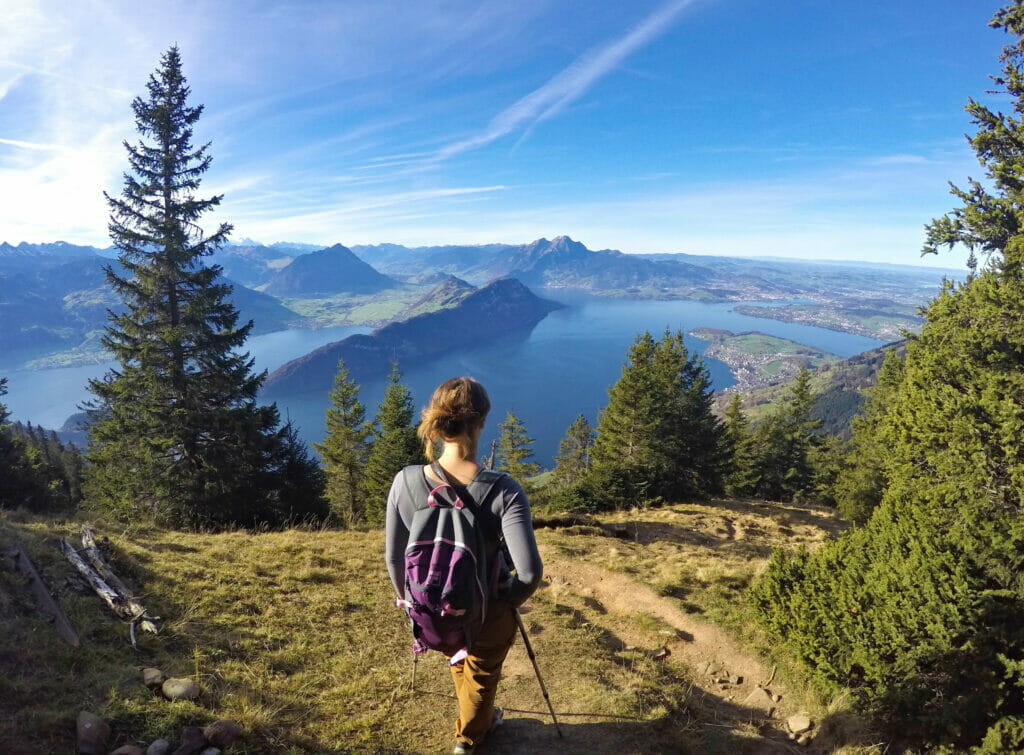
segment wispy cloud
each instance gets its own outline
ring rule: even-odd
[[[673,0],[662,6],[621,38],[596,50],[583,55],[540,87],[496,115],[482,132],[443,147],[432,156],[432,160],[444,160],[464,152],[481,147],[522,128],[529,128],[556,115],[590,89],[595,83],[618,67],[628,56],[649,43],[668,28],[686,8],[694,4],[697,0]]]
[[[42,151],[55,151],[65,149],[64,145],[48,144],[41,144],[19,140],[0,138],[0,144],[11,146],[23,149]]]

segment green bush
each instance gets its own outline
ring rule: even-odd
[[[968,280],[959,286],[948,282],[929,307],[920,335],[909,340],[902,372],[869,431],[883,442],[874,448],[864,447],[864,463],[879,466],[880,478],[856,482],[859,514],[870,515],[865,524],[812,554],[776,555],[750,595],[757,615],[827,688],[850,687],[861,705],[890,726],[895,738],[948,751],[1012,752],[1021,750],[1024,713],[1024,268],[1024,184],[1020,155],[1024,154],[1024,125],[1012,115],[997,114],[973,101],[967,108],[979,130],[971,141],[993,188],[971,180],[968,190],[952,189],[963,205],[929,225],[925,251],[961,244],[971,249]],[[997,13],[992,25],[1018,37],[1003,53],[1004,72],[994,80],[1016,99],[1012,114],[1024,114],[1024,0],[1017,0]],[[977,250],[989,256],[980,271],[973,253]],[[881,501],[873,508],[875,490]]]

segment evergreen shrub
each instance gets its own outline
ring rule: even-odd
[[[1024,711],[1024,240],[1024,129],[1019,120],[971,102],[968,108],[980,130],[971,141],[994,189],[972,180],[969,190],[952,189],[962,206],[929,226],[926,252],[943,245],[963,244],[972,250],[971,273],[963,284],[947,283],[929,307],[921,334],[909,340],[902,377],[879,424],[887,441],[884,490],[867,523],[813,553],[776,553],[750,595],[756,613],[827,689],[850,688],[864,708],[914,744],[954,751],[1019,752]],[[1014,97],[1014,114],[1024,113],[1024,76],[1021,71],[1024,0],[1018,0],[998,13],[992,24],[1019,37],[1004,52],[1004,74],[994,80]],[[979,273],[973,259],[975,249],[989,256]]]

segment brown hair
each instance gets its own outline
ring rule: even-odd
[[[417,434],[424,443],[425,454],[430,461],[435,461],[435,442],[443,440],[457,443],[463,459],[473,452],[471,435],[484,422],[491,406],[487,392],[479,382],[470,377],[457,377],[445,381],[434,390],[428,406],[423,408]]]

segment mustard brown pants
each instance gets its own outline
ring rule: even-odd
[[[456,740],[477,746],[483,741],[492,724],[495,697],[503,663],[514,640],[517,626],[513,607],[505,601],[493,600],[489,603],[486,619],[478,636],[469,650],[469,656],[462,661],[450,667],[455,689],[459,713],[455,726]]]

